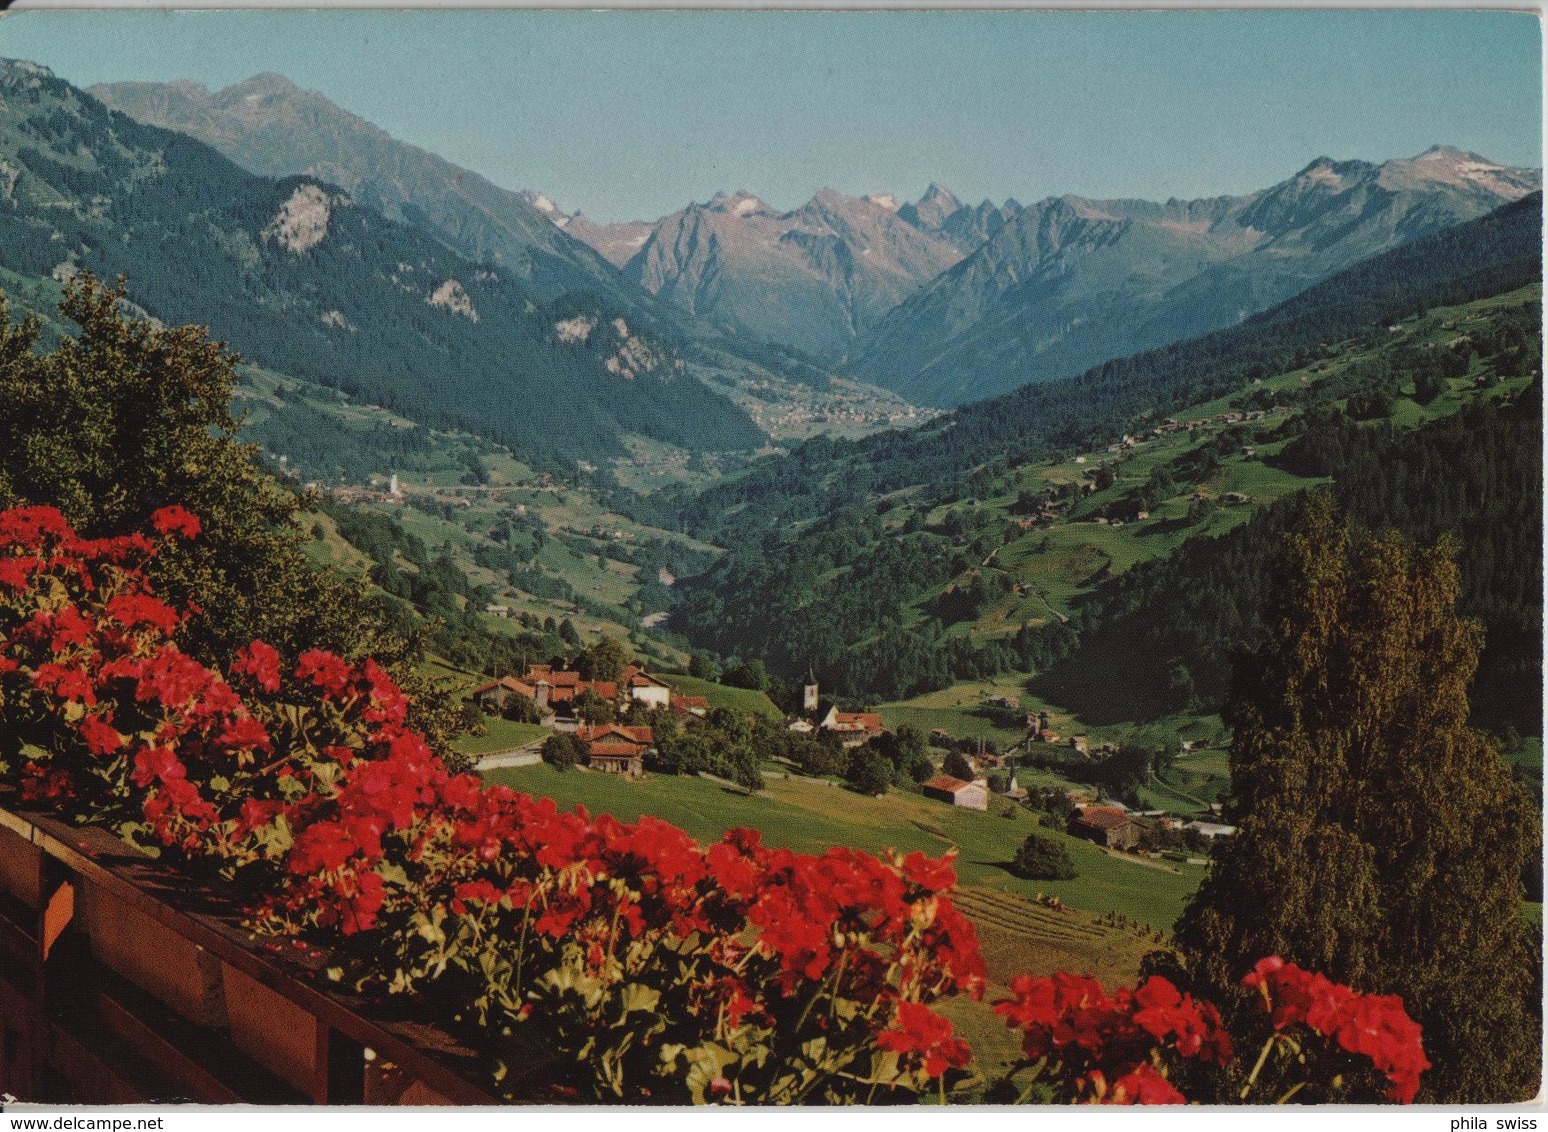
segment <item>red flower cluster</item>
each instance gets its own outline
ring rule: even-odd
[[[1400,997],[1362,994],[1273,955],[1260,960],[1243,980],[1243,986],[1259,990],[1277,1032],[1299,1024],[1332,1041],[1345,1052],[1368,1059],[1391,1083],[1386,1096],[1399,1103],[1411,1103],[1419,1090],[1421,1074],[1431,1066],[1423,1051],[1421,1027],[1409,1017]]]
[[[902,1054],[922,1057],[924,1073],[932,1079],[941,1076],[949,1068],[964,1068],[969,1064],[972,1054],[966,1043],[954,1036],[951,1022],[920,1003],[900,1001],[892,1028],[884,1031],[877,1037],[877,1046]]]
[[[156,510],[150,518],[153,529],[163,535],[176,534],[188,539],[196,538],[201,532],[202,526],[198,517],[180,505],[173,505]]]
[[[982,994],[985,972],[974,929],[951,902],[954,864],[917,853],[886,859],[839,847],[818,856],[763,846],[757,832],[735,829],[707,848],[653,817],[626,824],[451,773],[406,723],[409,700],[372,659],[356,664],[320,648],[304,651],[291,667],[262,640],[237,652],[228,679],[179,650],[172,638],[183,616],[151,591],[145,568],[162,544],[140,535],[82,540],[55,509],[0,511],[0,702],[16,734],[51,736],[12,762],[24,799],[72,802],[83,817],[150,834],[185,864],[212,861],[243,884],[255,927],[287,935],[319,930],[353,937],[360,979],[403,990],[455,968],[477,993],[459,1010],[508,1025],[537,1014],[598,1062],[614,1056],[609,1088],[622,1099],[616,1066],[628,1060],[653,1083],[628,1096],[659,1098],[663,1073],[707,1081],[695,1099],[866,1099],[878,1089],[916,1091],[967,1065],[972,1052],[931,1004],[952,993]],[[1181,1103],[1167,1074],[1178,1059],[1223,1065],[1232,1049],[1216,1011],[1159,977],[1109,995],[1092,978],[1019,976],[996,1009],[1021,1035],[1026,1058],[1060,1075],[1061,1096],[1093,1103]],[[1301,1024],[1386,1074],[1393,1100],[1411,1101],[1426,1067],[1419,1031],[1397,999],[1362,995],[1275,959],[1262,961],[1246,983],[1261,990],[1278,1029]],[[160,536],[198,537],[199,519],[176,506],[156,513],[151,524]],[[646,1010],[651,1034],[604,1053],[599,1034],[629,1035],[624,1018]],[[692,1052],[743,1050],[741,1062],[705,1074]],[[583,1006],[554,989],[581,984],[600,989]]]
[[[1096,979],[1060,973],[1047,977],[1018,976],[1012,983],[1013,997],[996,1002],[995,1008],[1009,1027],[1021,1030],[1024,1055],[1032,1062],[1045,1060],[1073,1085],[1077,1095],[1107,1103],[1180,1103],[1182,1099],[1170,1085],[1160,1088],[1151,1077],[1164,1079],[1154,1066],[1162,1053],[1224,1065],[1232,1055],[1231,1041],[1214,1006],[1180,992],[1168,979],[1153,975],[1136,989],[1121,988],[1110,996]]]

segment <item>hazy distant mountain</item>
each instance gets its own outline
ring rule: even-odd
[[[1245,197],[1164,202],[1054,197],[1006,216],[979,249],[893,310],[856,346],[849,372],[894,389],[915,402],[948,406],[997,394],[1026,383],[1074,374],[1095,363],[1232,324],[1363,258],[1478,216],[1541,187],[1540,170],[1508,168],[1456,149],[1436,147],[1417,157],[1380,164],[1321,158],[1279,185]],[[938,193],[919,213],[944,226],[952,202]]]
[[[35,301],[82,268],[108,279],[126,274],[134,302],[167,324],[201,323],[257,364],[393,409],[423,425],[467,427],[551,466],[623,454],[623,437],[637,434],[695,449],[756,449],[765,438],[740,409],[687,374],[671,342],[643,333],[619,309],[590,294],[547,301],[501,263],[473,262],[453,252],[430,227],[393,221],[316,176],[269,178],[249,173],[198,140],[109,112],[102,104],[32,63],[0,60],[0,269],[48,285],[28,288]]]
[[[567,292],[590,291],[626,308],[639,304],[639,295],[619,280],[615,269],[585,243],[566,234],[532,194],[509,191],[418,147],[397,140],[371,123],[338,107],[319,92],[302,90],[282,75],[262,74],[214,93],[194,82],[101,84],[90,89],[95,98],[141,122],[185,133],[204,141],[249,171],[266,176],[306,175],[341,187],[359,203],[398,220],[429,223],[467,258],[499,264],[546,300]]]
[[[825,188],[801,209],[782,213],[746,191],[717,195],[707,203],[696,203],[657,222],[645,244],[624,268],[625,276],[703,318],[761,340],[795,348],[824,361],[842,358],[857,338],[918,287],[961,259],[964,250],[943,234],[904,220],[894,199],[881,195],[855,199]]]
[[[566,213],[547,195],[537,191],[525,190],[518,195],[568,235],[591,247],[616,267],[620,268],[640,250],[650,235],[653,225],[642,221],[629,221],[598,225],[580,212]]]
[[[955,244],[966,254],[975,250],[1021,212],[1022,206],[1014,200],[1008,200],[1002,207],[985,200],[977,206],[967,206],[937,182],[933,181],[919,201],[903,205],[898,211],[899,216],[915,226],[943,237]]]

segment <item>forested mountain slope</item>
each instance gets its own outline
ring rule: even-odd
[[[999,459],[1014,464],[1104,443],[1137,422],[1158,420],[1186,406],[1209,400],[1249,381],[1291,368],[1326,342],[1371,333],[1421,307],[1463,302],[1533,284],[1541,279],[1541,192],[1487,215],[1366,261],[1235,327],[1100,365],[1071,380],[1028,385],[1005,396],[967,406],[915,431],[882,433],[851,443],[815,439],[787,455],[759,462],[743,475],[696,495],[663,495],[654,505],[677,515],[699,536],[730,547],[786,539],[811,518],[892,492],[923,487],[947,496],[963,494],[956,484],[980,466]]]
[[[86,92],[140,122],[184,133],[208,144],[248,171],[271,178],[301,175],[339,186],[360,204],[395,220],[432,225],[463,257],[489,262],[523,283],[541,302],[574,292],[591,292],[628,314],[645,299],[589,246],[567,235],[523,194],[500,188],[480,175],[397,139],[313,91],[302,90],[282,75],[265,73],[214,92],[194,82],[125,82],[94,85]]]
[[[273,180],[250,174],[198,141],[118,115],[33,63],[0,63],[0,189],[0,267],[20,276],[62,279],[79,270],[127,276],[133,300],[166,324],[203,323],[252,361],[393,409],[423,424],[467,426],[531,458],[562,466],[621,453],[623,437],[633,434],[706,450],[757,448],[763,437],[742,411],[686,374],[670,342],[639,335],[617,311],[588,296],[567,296],[546,303],[496,264],[469,262],[425,228],[391,221],[328,184],[304,176]]]
[[[1466,612],[1485,619],[1494,643],[1484,661],[1489,672],[1521,675],[1534,665],[1541,618],[1522,595],[1536,585],[1530,517],[1540,482],[1535,399],[1457,411],[1503,380],[1521,388],[1541,362],[1534,286],[1540,282],[1540,196],[1358,266],[1241,327],[1101,367],[1074,381],[1041,385],[957,413],[917,435],[885,434],[853,445],[809,444],[687,504],[697,530],[735,549],[703,576],[689,581],[674,626],[706,646],[760,658],[786,674],[814,664],[829,686],[859,696],[893,698],[1002,670],[1080,672],[1079,661],[1124,666],[1128,703],[1108,702],[1111,711],[1145,712],[1218,697],[1227,649],[1251,637],[1254,566],[1239,563],[1238,543],[1220,540],[1220,568],[1237,579],[1229,585],[1201,565],[1151,566],[1107,583],[1088,568],[1062,605],[1075,615],[1067,621],[1051,618],[1036,556],[1048,554],[1054,576],[1078,570],[1083,547],[1112,546],[1109,520],[1158,510],[1133,553],[1161,558],[1173,547],[1208,561],[1215,539],[1184,541],[1191,528],[1219,533],[1264,501],[1331,476],[1356,519],[1392,522],[1419,539],[1452,529],[1462,536]],[[1166,452],[1142,483],[1097,475],[1091,504],[1068,492],[1082,481],[1042,472],[1049,458],[1102,450],[1128,432]],[[1147,438],[1165,417],[1228,401],[1232,420],[1257,419],[1255,426],[1211,426],[1194,446]],[[1209,516],[1239,481],[1266,499]],[[1422,311],[1477,302],[1462,331]],[[1056,498],[1066,501],[1045,549],[1041,515]],[[1105,624],[1116,652],[1087,649]],[[980,613],[998,602],[1014,615],[981,622]],[[1412,419],[1451,414],[1414,432]],[[1025,580],[1035,583],[1025,598],[1007,596]],[[1067,699],[1079,677],[1056,685]],[[1155,591],[1132,592],[1148,576]]]

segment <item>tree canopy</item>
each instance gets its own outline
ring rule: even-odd
[[[1522,917],[1521,871],[1535,843],[1537,818],[1506,764],[1468,721],[1468,687],[1478,663],[1482,632],[1455,612],[1460,583],[1450,543],[1419,549],[1395,534],[1356,531],[1320,493],[1307,503],[1285,537],[1266,617],[1267,641],[1239,660],[1225,715],[1234,730],[1227,820],[1239,827],[1177,926],[1177,940],[1201,992],[1241,998],[1235,982],[1257,956],[1277,954],[1359,987],[1397,993],[1416,1008],[1434,1068],[1425,1080],[1428,1097],[1441,1102],[1519,1101],[1536,1093],[1540,1052],[1533,934]]]

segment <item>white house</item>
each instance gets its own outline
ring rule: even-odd
[[[625,672],[623,681],[631,704],[637,703],[648,709],[659,708],[664,709],[670,707],[671,691],[668,685],[641,669],[631,665]]]
[[[924,782],[921,788],[924,795],[959,807],[986,811],[988,807],[989,791],[984,781],[967,782],[947,775],[937,775]]]

